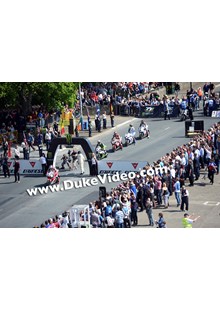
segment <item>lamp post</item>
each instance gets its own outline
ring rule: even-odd
[[[79,93],[80,107],[80,115],[82,118],[82,104],[81,91],[81,85],[79,82]]]
[[[80,108],[80,116],[81,128],[83,131],[83,118],[82,105],[81,90],[81,84],[79,81],[79,94]]]

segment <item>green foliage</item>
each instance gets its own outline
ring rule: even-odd
[[[13,82],[8,82],[4,83],[0,83],[0,108],[20,108],[24,115],[30,113],[33,105],[43,105],[48,110],[58,109],[62,107],[62,103],[68,104],[71,108],[76,100],[77,93],[78,89],[78,83],[70,82],[25,82],[21,83]]]
[[[66,140],[68,145],[70,145],[72,142],[72,135],[70,134],[66,134]]]

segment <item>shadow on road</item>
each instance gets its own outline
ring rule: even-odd
[[[88,174],[81,174],[79,173],[75,174],[71,172],[66,174],[62,174],[60,175],[61,179],[62,182],[62,178],[65,177],[69,177],[80,178],[84,178],[82,177],[86,178],[85,177],[87,178],[92,177]]]
[[[44,184],[39,184],[32,187],[36,188],[42,188],[48,186],[48,184],[46,183],[42,183]]]
[[[179,213],[182,211],[178,210],[172,210],[166,209],[162,212],[165,213]]]
[[[1,182],[0,184],[10,184],[15,183],[15,181],[12,181],[8,182]]]
[[[43,175],[23,175],[23,178],[33,178],[33,177],[34,176],[34,178],[41,178],[45,177]]]
[[[203,185],[203,187],[209,184],[205,183],[194,183],[194,186],[198,186],[202,187]]]

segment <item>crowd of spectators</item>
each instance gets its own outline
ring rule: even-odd
[[[91,227],[122,228],[129,228],[138,225],[138,212],[146,211],[150,226],[156,226],[162,228],[167,227],[161,211],[157,222],[153,217],[153,209],[169,208],[172,207],[169,202],[169,197],[175,194],[176,204],[180,211],[189,211],[190,206],[189,191],[186,187],[191,187],[202,179],[208,178],[211,185],[214,183],[214,178],[215,174],[219,174],[220,144],[220,122],[214,124],[207,132],[203,132],[191,139],[188,143],[178,147],[165,155],[150,165],[145,167],[146,171],[150,168],[156,171],[156,167],[162,169],[152,176],[142,176],[137,171],[136,177],[120,184],[110,191],[106,193],[105,197],[89,204],[90,221]],[[88,217],[88,213],[81,212],[81,221]],[[71,227],[70,218],[66,212],[67,227]],[[53,225],[49,226],[48,221],[40,227],[57,227]],[[161,226],[157,226],[162,222]],[[165,167],[167,167],[167,173]]]
[[[219,109],[219,96],[214,93],[209,91],[204,93],[200,86],[197,90],[193,89],[188,90],[186,96],[180,96],[177,91],[175,96],[171,96],[163,95],[161,98],[157,92],[152,92],[143,96],[138,97],[134,98],[128,100],[124,98],[116,101],[116,105],[120,105],[120,114],[127,115],[142,117],[148,114],[152,110],[153,116],[161,117],[168,110],[169,115],[175,117],[179,117],[181,111],[186,109],[190,107],[192,111],[203,110],[204,116],[211,116],[213,111]]]
[[[109,105],[105,109],[107,114],[110,113],[110,103],[114,108],[115,114],[142,117],[146,116],[150,113],[154,116],[158,116],[167,115],[169,120],[171,116],[178,118],[182,110],[189,108],[195,111],[203,108],[205,116],[211,116],[213,111],[219,109],[219,97],[214,94],[215,85],[212,83],[205,83],[202,89],[200,86],[197,90],[191,89],[187,91],[186,96],[179,97],[179,88],[175,87],[176,95],[171,97],[165,95],[161,98],[155,90],[162,86],[165,83],[142,82],[121,82],[116,83],[82,83],[81,97],[84,106],[90,106],[95,107],[95,114],[99,116],[102,105]],[[60,120],[62,112],[60,110],[46,111],[43,106],[33,107],[32,113],[25,118],[22,114],[20,110],[2,110],[0,116],[0,144],[2,144],[4,136],[8,141],[25,143],[28,150],[34,149],[32,145],[38,146],[45,142],[48,151],[50,143],[53,138],[62,135],[61,128],[58,129],[58,124]],[[73,110],[69,109],[67,105],[64,108],[64,114],[72,113],[75,115],[79,109],[79,101]],[[75,128],[75,135],[79,136],[78,128]],[[28,133],[31,134],[30,140],[34,140],[28,142]],[[176,83],[177,87],[180,84]]]
[[[17,130],[18,132],[22,132],[26,130],[27,129],[27,125],[31,123],[37,127],[42,127],[40,128],[46,127],[50,124],[57,120],[58,123],[60,116],[61,112],[59,111],[47,111],[42,107],[38,106],[40,107],[33,107],[32,113],[26,116],[23,116],[21,111],[19,109],[15,109],[11,110],[11,109],[6,110],[8,109],[1,110],[0,117],[0,134],[5,134],[10,131]]]
[[[21,111],[17,110],[5,110],[1,111],[0,116],[0,145],[2,149],[3,156],[9,157],[9,151],[10,145],[8,145],[13,143],[15,148],[17,148],[22,152],[23,150],[23,159],[29,159],[30,152],[38,147],[40,155],[42,149],[41,147],[44,142],[48,150],[51,140],[55,137],[60,136],[60,132],[58,127],[58,123],[60,119],[61,112],[58,110],[49,112],[45,110],[42,105],[42,107],[33,107],[33,112],[26,116],[26,117],[22,115]],[[19,159],[21,156],[19,153]]]
[[[150,114],[158,117],[163,116],[168,108],[168,114],[174,117],[179,117],[182,107],[191,107],[193,111],[204,109],[204,116],[211,116],[212,111],[219,109],[219,97],[214,93],[215,85],[212,83],[205,83],[202,89],[200,86],[197,90],[192,88],[187,91],[186,95],[181,96],[179,83],[175,83],[174,92],[172,96],[165,95],[161,96],[157,90],[166,83],[131,83],[84,83],[81,94],[82,100],[84,106],[90,106],[95,108],[100,111],[103,105],[112,105],[116,114],[140,117],[146,116]]]
[[[58,129],[58,124],[61,117],[62,111],[60,110],[47,111],[42,104],[42,106],[32,106],[32,112],[28,115],[24,117],[19,109],[9,110],[5,109],[0,112],[0,143],[3,152],[4,147],[3,143],[4,139],[9,143],[19,143],[20,147],[24,154],[24,159],[29,159],[30,151],[38,147],[38,148],[41,155],[41,150],[40,146],[44,143],[46,144],[46,148],[48,149],[53,138],[62,135],[61,126]],[[129,99],[136,95],[148,93],[148,91],[162,86],[162,83],[145,82],[141,83],[136,82],[120,83],[82,83],[82,90],[81,94],[83,105],[96,107],[96,111],[100,111],[100,106],[105,104],[110,105],[110,103],[115,104],[121,104],[125,98]],[[67,104],[64,106],[63,113],[64,113],[63,120],[65,116],[72,113],[75,116],[79,116],[79,112],[80,108],[78,99],[75,105],[74,109],[69,109]],[[76,126],[75,131],[76,136],[80,135]]]
[[[108,105],[112,100],[115,102],[120,102],[123,98],[128,100],[133,97],[137,95],[143,95],[149,92],[162,86],[164,83],[142,82],[119,82],[111,83],[83,83],[82,88],[81,94],[83,103],[90,106],[94,106],[98,103],[101,105]]]

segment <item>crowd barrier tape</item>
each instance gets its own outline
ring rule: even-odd
[[[120,173],[137,172],[144,168],[144,167],[148,165],[148,162],[146,161],[141,161],[137,162],[133,161],[126,161],[106,160],[102,160],[98,162],[98,172],[100,175],[107,174],[116,174],[117,172]]]
[[[20,171],[19,171],[21,175],[40,175],[43,173],[42,168],[42,166],[39,160],[39,159],[37,160],[19,160],[20,166]],[[8,160],[8,165],[10,172],[10,174],[13,174],[14,172],[13,163],[14,165],[14,160]],[[0,173],[2,176],[3,172],[3,169],[1,169]]]

